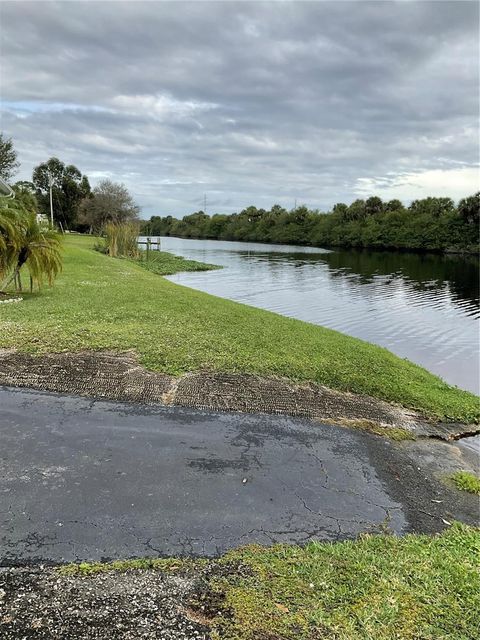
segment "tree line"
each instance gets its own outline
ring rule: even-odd
[[[12,185],[16,194],[30,194],[35,212],[47,221],[51,219],[50,190],[52,203],[54,225],[61,230],[67,230],[99,234],[108,222],[120,223],[138,220],[140,210],[125,186],[107,179],[100,181],[96,187],[92,189],[87,175],[83,174],[76,166],[66,164],[55,156],[38,165],[33,171],[31,181],[18,181]],[[11,181],[18,169],[19,165],[13,141],[0,134],[0,177],[7,182]]]
[[[365,199],[358,199],[349,205],[342,203],[335,204],[331,212],[325,213],[302,206],[288,210],[276,204],[269,210],[252,206],[232,215],[218,214],[210,216],[201,211],[181,218],[153,216],[142,226],[143,234],[214,239],[334,247],[442,251],[476,252],[478,248],[479,231],[480,193],[462,199],[457,205],[451,198],[430,197],[413,201],[409,206],[405,206],[397,199],[386,202],[375,196]]]
[[[431,197],[414,200],[408,207],[396,199],[385,202],[375,195],[367,199],[357,199],[352,204],[337,203],[330,212],[325,213],[302,206],[288,210],[276,204],[269,210],[250,206],[237,213],[208,215],[201,210],[180,219],[169,216],[152,216],[149,221],[142,222],[142,230],[144,234],[186,237],[333,247],[443,251],[478,252],[479,239],[480,192],[455,202],[450,197]],[[55,225],[61,229],[100,234],[107,223],[121,224],[138,220],[140,210],[124,185],[104,179],[92,190],[88,177],[73,165],[68,165],[54,157],[36,166],[31,181],[21,181],[14,184],[14,191],[32,195],[35,210],[46,219],[50,220],[50,188],[52,195]],[[0,135],[0,177],[9,182],[19,167],[12,140]]]

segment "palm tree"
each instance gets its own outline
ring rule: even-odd
[[[4,201],[0,205],[0,282],[14,266],[16,254],[20,250],[23,234],[24,236],[24,226],[23,219],[25,211],[19,202],[14,200]]]
[[[51,229],[43,227],[37,220],[35,213],[28,213],[23,216],[25,225],[20,243],[17,249],[13,263],[13,273],[8,284],[13,280],[16,284],[18,291],[22,291],[21,270],[24,265],[28,268],[30,276],[30,288],[31,292],[35,283],[39,288],[45,277],[50,285],[62,268],[60,237],[57,232]]]
[[[36,201],[34,196],[30,193],[21,189],[15,189],[15,196],[14,200],[3,200],[0,204],[0,280],[3,284],[2,289],[14,282],[18,290],[22,291],[21,270],[23,266],[27,266],[30,276],[30,289],[33,290],[33,284],[40,286],[45,277],[50,285],[61,269],[60,238],[57,232],[38,222],[36,212]]]

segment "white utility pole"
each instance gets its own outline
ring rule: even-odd
[[[49,181],[49,185],[50,205],[50,210],[51,226],[53,230],[53,209],[52,190],[52,176],[50,172],[48,173]]]

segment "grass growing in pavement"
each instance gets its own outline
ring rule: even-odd
[[[254,640],[272,638],[286,640],[311,640],[319,638],[341,640],[428,640],[452,639],[459,640],[473,640],[480,637],[480,530],[456,523],[452,528],[439,536],[409,535],[402,538],[391,536],[367,536],[357,540],[332,544],[310,543],[304,547],[280,545],[269,548],[249,547],[231,552],[224,557],[223,562],[240,564],[244,569],[211,580],[211,591],[223,600],[224,615],[216,617],[213,622],[213,638],[227,638],[231,640]]]
[[[149,271],[161,275],[169,275],[180,272],[189,272],[204,271],[223,268],[217,265],[213,265],[186,259],[182,257],[176,256],[170,253],[161,251],[149,251],[148,260],[146,251],[142,251],[138,260],[133,261]]]
[[[471,493],[480,495],[480,479],[472,473],[465,471],[460,471],[453,474],[451,478],[457,488],[457,489]]]
[[[194,567],[199,567],[207,561],[201,559],[179,558],[141,558],[137,559],[117,560],[109,562],[85,562],[76,564],[74,563],[62,566],[58,570],[61,575],[78,575],[85,576],[112,571],[123,572],[133,570],[159,570],[169,572],[181,571]]]
[[[470,393],[450,386],[421,367],[400,358],[385,349],[325,328],[219,298],[172,283],[129,261],[110,258],[92,250],[95,238],[69,235],[65,240],[64,269],[54,286],[32,295],[24,294],[25,301],[0,307],[0,347],[15,347],[20,350],[37,353],[78,351],[87,349],[136,350],[143,365],[150,369],[176,375],[202,369],[284,376],[297,381],[313,381],[332,388],[370,395],[417,409],[432,417],[443,417],[466,422],[479,420],[479,399]]]

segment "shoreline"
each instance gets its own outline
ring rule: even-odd
[[[181,379],[180,388],[198,372],[221,377],[210,382],[210,393],[215,394],[215,385],[224,385],[208,406],[230,409],[243,409],[245,399],[223,406],[221,395],[229,395],[229,385],[236,384],[240,391],[246,380],[250,381],[250,395],[260,394],[259,387],[266,384],[271,397],[255,403],[254,410],[260,410],[280,393],[284,412],[307,414],[309,405],[303,398],[303,409],[295,409],[295,400],[290,398],[292,385],[317,388],[312,414],[324,418],[368,420],[368,415],[351,412],[331,415],[325,405],[326,391],[322,402],[318,398],[318,389],[329,390],[329,394],[371,398],[374,403],[403,407],[402,411],[417,413],[429,422],[478,423],[480,416],[477,396],[448,384],[425,369],[378,346],[332,330],[214,296],[176,284],[130,261],[111,258],[91,250],[92,238],[76,236],[65,238],[65,268],[54,286],[39,293],[26,294],[21,305],[3,305],[0,323],[0,349],[37,355],[80,353],[120,354],[135,353],[139,360],[133,365],[138,371],[140,362],[147,371],[143,375]],[[72,373],[73,377],[86,378],[79,365]],[[280,380],[276,387],[270,380]],[[274,405],[267,410],[277,412]]]
[[[0,349],[0,386],[22,388],[76,395],[99,400],[114,400],[151,405],[185,407],[203,410],[292,416],[312,419],[351,428],[374,432],[395,439],[436,438],[447,441],[480,434],[480,425],[456,422],[436,421],[427,418],[418,412],[368,396],[335,390],[313,383],[297,383],[285,378],[250,374],[207,371],[190,372],[178,377],[148,370],[142,366],[134,352],[89,351],[35,355],[8,349]]]
[[[286,246],[302,249],[306,248],[315,249],[322,249],[329,252],[333,252],[343,250],[350,250],[360,252],[392,253],[422,255],[426,255],[449,256],[479,259],[478,247],[472,250],[455,248],[455,247],[443,249],[413,248],[391,247],[365,246],[335,245],[294,244],[276,242],[265,240],[248,240],[229,238],[217,238],[198,236],[198,237],[174,235],[165,235],[147,234],[142,231],[141,237],[175,238],[185,240],[229,242],[235,242],[245,244],[264,244],[270,246]]]

